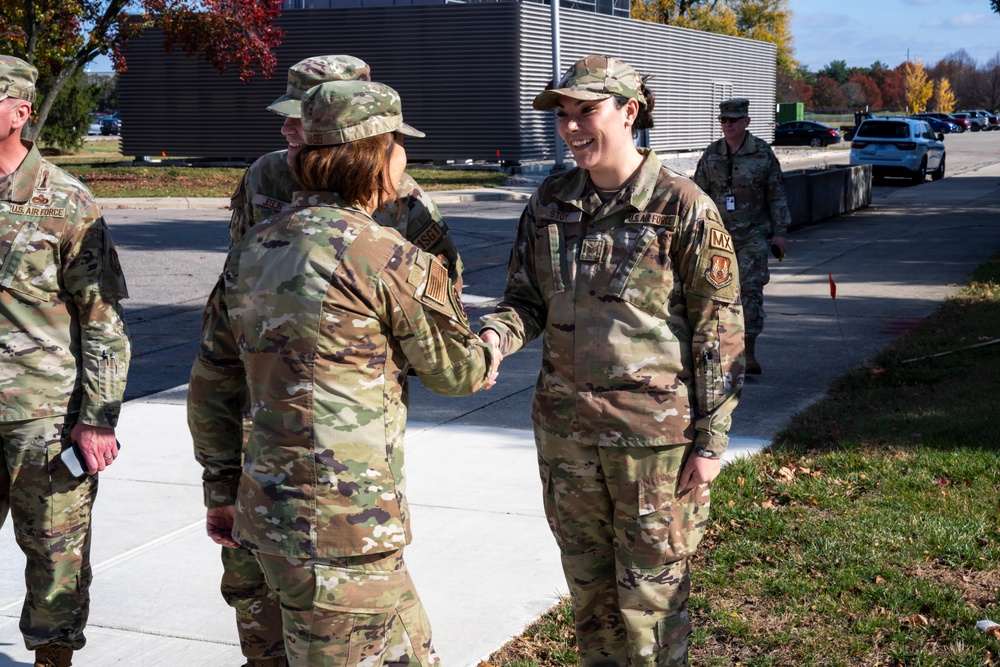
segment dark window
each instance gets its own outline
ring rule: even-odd
[[[862,124],[855,136],[862,137],[895,139],[902,139],[909,138],[909,127],[906,123],[892,122],[867,122]]]

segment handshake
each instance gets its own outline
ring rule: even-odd
[[[490,347],[490,366],[486,383],[484,389],[489,390],[496,384],[499,366],[503,356],[500,351],[500,337],[493,329],[486,329],[479,332],[479,337],[484,343]]]

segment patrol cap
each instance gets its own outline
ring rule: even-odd
[[[415,137],[424,137],[425,134],[404,123],[401,111],[401,101],[397,92],[385,84],[360,80],[326,82],[309,89],[301,103],[302,133],[307,145],[334,145],[343,144],[386,133],[396,132]]]
[[[370,68],[364,61],[349,55],[332,55],[307,58],[290,67],[288,72],[286,92],[266,109],[286,117],[299,118],[301,101],[305,93],[312,87],[328,81],[349,80],[371,81]]]
[[[37,70],[26,62],[16,57],[5,55],[0,55],[0,102],[9,97],[23,100],[33,105],[35,99],[35,83],[38,74]]]
[[[720,112],[720,118],[742,118],[748,116],[749,110],[749,100],[745,98],[733,98],[720,102],[719,106]]]
[[[533,101],[533,107],[537,110],[548,110],[556,107],[560,95],[580,100],[603,100],[613,96],[619,96],[636,100],[645,106],[646,100],[641,91],[643,81],[631,65],[612,57],[597,55],[590,55],[579,60],[565,73],[556,86],[537,95]]]

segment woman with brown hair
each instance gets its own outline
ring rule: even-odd
[[[532,412],[546,515],[561,552],[563,568],[572,598],[581,666],[687,666],[689,563],[708,521],[710,483],[718,473],[743,379],[743,328],[735,254],[714,204],[692,181],[662,166],[654,152],[636,148],[632,132],[652,127],[653,95],[631,65],[611,57],[594,55],[579,60],[554,87],[535,96],[534,109],[555,111],[558,130],[578,166],[543,182],[526,207],[518,224],[504,296],[494,313],[485,317],[481,337],[507,356],[542,335],[543,360],[534,395]]]
[[[398,94],[381,83],[337,80],[309,89],[301,104],[305,147],[294,157],[293,174],[303,190],[295,193],[291,209],[251,228],[227,258],[225,269],[206,309],[201,348],[191,376],[187,413],[198,460],[203,465],[208,533],[219,544],[253,550],[271,588],[280,599],[287,657],[291,667],[372,664],[436,665],[429,624],[403,561],[402,549],[411,539],[403,469],[403,436],[406,418],[406,374],[411,368],[429,389],[445,395],[466,395],[484,387],[489,363],[488,348],[471,332],[446,269],[438,260],[372,220],[371,213],[393,199],[406,162],[403,136],[424,136],[403,122]],[[242,464],[240,458],[242,388],[249,391],[251,426]]]

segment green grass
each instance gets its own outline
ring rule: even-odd
[[[127,159],[120,152],[120,139],[88,140],[79,154],[47,156],[49,160],[62,167],[84,182],[96,197],[230,197],[243,173],[244,168],[193,167],[170,165],[121,165]],[[407,170],[425,190],[430,191],[496,187],[502,186],[508,176],[501,171],[423,168],[415,168]]]
[[[801,666],[992,666],[1000,660],[1000,641],[974,628],[981,618],[1000,622],[1000,421],[996,380],[1000,375],[1000,344],[912,362],[908,360],[984,342],[1000,337],[1000,257],[975,270],[969,284],[920,325],[890,345],[873,360],[834,382],[826,397],[795,417],[766,452],[729,464],[713,486],[713,519],[693,566],[693,593],[690,605],[695,625],[691,654],[692,665]],[[523,664],[556,665],[538,650]],[[512,665],[507,651],[493,664]]]

